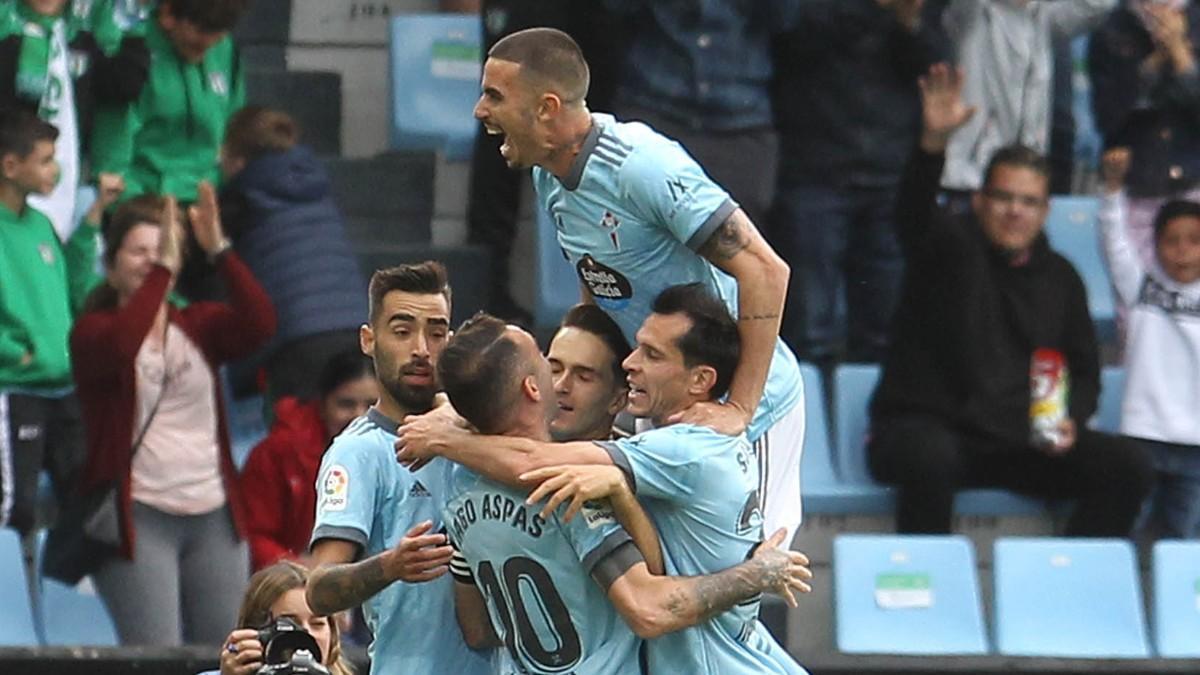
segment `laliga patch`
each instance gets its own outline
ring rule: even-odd
[[[345,511],[348,502],[349,478],[348,471],[342,465],[333,465],[328,469],[322,482],[321,497],[321,508],[325,511]]]
[[[615,516],[610,504],[606,501],[593,501],[586,501],[581,508],[580,513],[584,518],[589,529],[595,529],[601,526],[615,524],[616,521]]]

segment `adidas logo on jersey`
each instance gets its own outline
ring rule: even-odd
[[[409,497],[431,497],[431,494],[419,480],[412,485],[409,491]]]

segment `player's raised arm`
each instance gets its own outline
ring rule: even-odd
[[[728,398],[724,404],[713,402],[697,403],[672,420],[704,425],[731,435],[739,434],[748,425],[763,393],[778,336],[790,272],[788,265],[767,243],[741,208],[733,211],[711,235],[698,252],[717,267],[734,277],[738,283],[738,324],[741,347],[739,362],[731,383]]]

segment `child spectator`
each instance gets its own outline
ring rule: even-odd
[[[63,246],[46,216],[25,202],[29,195],[49,193],[59,176],[55,158],[56,129],[31,112],[19,109],[0,110],[0,270],[4,276],[0,285],[0,526],[12,526],[24,534],[34,526],[38,473],[44,466],[50,471],[59,500],[69,493],[84,457],[83,436],[78,405],[72,389],[68,350],[68,336],[74,315],[96,279],[94,269],[101,211],[121,193],[119,177],[102,175],[102,195],[83,224]]]
[[[1128,326],[1125,356],[1126,378],[1120,432],[1141,442],[1152,453],[1157,480],[1146,505],[1150,531],[1173,538],[1195,537],[1200,522],[1200,405],[1200,203],[1180,200],[1168,201],[1159,210],[1153,221],[1154,262],[1146,266],[1126,225],[1129,204],[1123,186],[1130,162],[1130,152],[1126,147],[1106,151],[1103,161],[1105,194],[1100,216],[1100,228],[1112,280],[1120,300],[1128,308]]]
[[[253,449],[243,470],[241,484],[247,507],[247,531],[250,544],[252,568],[258,570],[283,558],[296,559],[306,553],[312,533],[316,506],[316,479],[322,457],[330,442],[354,419],[364,414],[379,399],[372,361],[357,349],[336,354],[321,370],[318,398],[309,401],[286,396],[276,403],[273,427],[268,436]]]
[[[166,298],[180,264],[183,233],[173,200],[144,195],[118,207],[106,232],[106,283],[96,289],[71,333],[72,361],[88,434],[88,460],[81,485],[85,491],[116,482],[121,505],[119,554],[103,561],[93,576],[124,645],[217,644],[238,604],[238,584],[248,576],[248,556],[241,538],[245,514],[231,453],[217,372],[223,362],[246,355],[268,341],[275,327],[269,300],[223,236],[213,188],[203,183],[189,217],[196,242],[220,269],[230,290],[230,303],[197,302],[177,309]]]
[[[309,364],[324,364],[335,354],[358,347],[358,328],[367,316],[367,287],[344,231],[342,218],[335,204],[327,171],[309,148],[298,143],[299,131],[293,119],[284,113],[259,107],[246,107],[230,119],[221,155],[222,174],[227,182],[221,196],[222,213],[236,249],[271,297],[278,319],[278,335],[260,357],[267,373],[267,397],[270,404],[287,395],[305,400],[316,398],[318,369]]]
[[[247,0],[162,0],[144,27],[146,45],[152,58],[148,79],[137,99],[127,106],[106,106],[97,113],[93,159],[97,169],[124,175],[130,197],[146,193],[173,194],[184,204],[196,200],[196,186],[201,180],[218,181],[217,154],[229,116],[244,104],[244,87],[239,55],[228,33],[243,13]]]
[[[111,1],[94,3],[75,0],[20,0],[0,5],[0,99],[30,110],[55,126],[60,131],[55,148],[61,178],[48,195],[31,197],[30,204],[48,216],[62,241],[68,239],[76,226],[77,192],[82,180],[81,159],[88,149],[96,103],[124,103],[136,96],[145,80],[149,57],[141,40],[122,40],[112,20]]]

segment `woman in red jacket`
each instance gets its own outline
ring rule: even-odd
[[[318,379],[319,398],[310,402],[286,396],[276,403],[272,430],[251,452],[242,473],[241,485],[247,511],[246,526],[253,570],[261,569],[283,558],[298,559],[307,551],[315,517],[316,497],[315,484],[322,457],[331,440],[353,420],[366,412],[378,399],[378,388],[371,360],[356,349],[334,355],[323,368]]]
[[[87,432],[89,456],[82,485],[85,490],[116,480],[123,506],[120,515],[123,554],[104,562],[93,575],[125,645],[175,645],[183,643],[219,644],[238,606],[249,564],[242,540],[243,505],[231,456],[217,372],[223,362],[246,356],[272,337],[276,320],[268,297],[230,247],[222,231],[212,186],[202,182],[189,216],[196,241],[220,269],[230,294],[230,303],[196,303],[181,308],[167,300],[182,260],[183,231],[173,198],[142,196],[119,207],[106,231],[106,283],[93,292],[71,335],[72,363]]]

